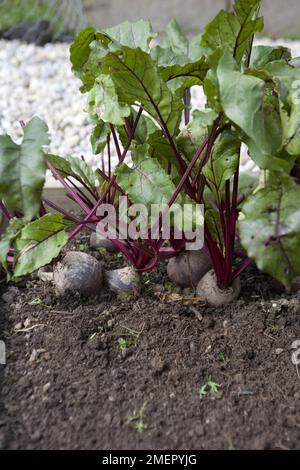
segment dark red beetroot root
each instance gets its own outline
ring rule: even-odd
[[[168,263],[167,268],[167,272],[170,280],[176,284],[181,287],[196,287],[201,278],[206,274],[211,267],[211,263],[208,257],[201,251],[186,251],[181,253],[176,257],[171,259]]]
[[[62,295],[68,292],[78,292],[85,296],[94,296],[99,294],[104,281],[104,271],[101,263],[90,255],[82,252],[68,251],[61,261],[57,263],[54,269],[54,275],[53,277],[55,286],[58,293]]]
[[[91,234],[90,239],[90,244],[91,248],[98,249],[104,249],[112,253],[117,252],[117,250],[113,243],[110,239],[104,238],[99,234],[95,232]]]
[[[241,284],[239,278],[235,279],[230,287],[224,289],[220,289],[217,284],[217,279],[215,274],[213,270],[211,270],[205,274],[198,284],[197,289],[197,295],[201,297],[205,297],[208,305],[212,307],[220,307],[229,305],[232,301],[236,300],[239,296],[241,291]]]
[[[140,288],[140,277],[136,270],[132,267],[125,267],[117,269],[114,270],[106,271],[106,281],[108,286],[110,290],[116,293],[137,293]]]

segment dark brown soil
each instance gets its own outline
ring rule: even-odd
[[[121,299],[104,291],[97,299],[84,300],[77,295],[57,299],[51,285],[32,279],[8,290],[1,284],[6,302],[0,299],[0,339],[5,341],[7,349],[7,366],[1,366],[0,447],[6,449],[259,449],[294,449],[300,447],[300,381],[291,359],[293,342],[300,337],[300,315],[299,300],[283,293],[273,281],[253,269],[243,276],[243,292],[241,298],[229,307],[216,310],[204,307],[192,307],[161,302],[154,292],[169,288],[164,265],[155,273],[144,276],[142,293],[139,298]],[[208,386],[200,398],[200,388],[210,381],[219,384],[219,391],[215,394]],[[120,258],[106,261],[115,266],[120,264]]]

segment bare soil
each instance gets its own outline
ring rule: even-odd
[[[8,449],[297,449],[300,442],[300,380],[291,359],[293,342],[300,337],[300,297],[288,295],[273,280],[251,268],[242,278],[242,297],[229,307],[217,309],[163,302],[155,295],[159,290],[170,290],[165,265],[161,265],[156,272],[144,276],[141,296],[134,298],[121,298],[104,290],[95,299],[84,299],[77,295],[56,296],[53,286],[32,277],[17,285],[0,286],[0,328],[0,339],[5,341],[7,349],[7,366],[0,366],[0,448]],[[109,255],[104,255],[106,265],[112,267],[122,265],[122,259]],[[216,390],[210,386],[200,389],[209,382],[217,384]]]

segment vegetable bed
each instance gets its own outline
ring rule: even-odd
[[[24,134],[21,142],[14,142],[9,134],[0,136],[0,210],[3,215],[0,243],[0,264],[8,282],[1,280],[1,347],[7,346],[7,365],[3,375],[0,439],[3,448],[108,448],[237,449],[252,448],[293,449],[298,445],[300,434],[300,255],[300,62],[284,47],[253,46],[255,34],[263,29],[259,0],[235,0],[232,12],[222,10],[201,35],[189,40],[174,19],[168,24],[163,38],[158,38],[149,21],[127,22],[100,32],[89,26],[77,35],[69,51],[73,71],[82,81],[81,91],[88,93],[86,108],[94,125],[91,137],[92,150],[99,160],[96,170],[83,157],[53,155],[51,151],[47,124],[38,117],[20,123]],[[57,204],[42,194],[48,168],[77,208],[74,212]],[[191,87],[202,87],[207,100],[205,109],[191,111]],[[241,170],[241,152],[246,148],[260,175],[246,175]],[[117,167],[112,166],[112,148],[118,156]]]
[[[291,359],[293,342],[300,337],[299,297],[287,295],[272,279],[251,268],[242,276],[243,289],[240,299],[225,308],[213,308],[162,302],[154,292],[169,291],[165,265],[161,264],[155,272],[143,275],[142,293],[139,297],[122,299],[105,291],[96,298],[87,300],[78,296],[56,297],[49,285],[34,279],[25,280],[17,287],[2,288],[6,302],[1,299],[0,329],[4,334],[8,355],[6,368],[1,370],[0,443],[2,448],[69,449],[220,449],[294,449],[300,444],[300,382]],[[119,257],[107,254],[104,261],[108,267],[115,268],[123,264]]]

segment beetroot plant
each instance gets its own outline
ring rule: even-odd
[[[91,139],[93,153],[99,156],[98,168],[92,169],[83,158],[55,156],[48,152],[47,126],[36,117],[24,127],[24,141],[18,146],[8,135],[0,137],[0,209],[11,222],[0,240],[0,263],[17,278],[44,265],[58,256],[62,248],[85,227],[93,231],[106,216],[104,208],[109,204],[118,212],[119,220],[112,243],[139,272],[150,270],[161,260],[184,254],[188,242],[185,232],[177,226],[176,215],[178,208],[190,208],[183,214],[195,230],[200,223],[194,211],[199,203],[204,205],[204,255],[209,256],[213,271],[206,274],[198,286],[198,293],[207,297],[212,305],[228,303],[240,293],[239,276],[254,259],[260,269],[269,273],[289,287],[294,277],[300,274],[300,216],[299,207],[300,195],[299,178],[300,156],[300,71],[289,50],[283,47],[254,46],[254,35],[263,29],[259,0],[236,0],[231,12],[221,11],[199,36],[189,39],[174,19],[168,24],[163,38],[154,33],[148,21],[129,22],[101,31],[88,27],[79,33],[71,47],[70,54],[73,71],[82,82],[81,91],[87,94],[87,108],[93,124]],[[155,218],[151,217],[151,227],[157,230],[142,231],[142,217],[136,224],[141,231],[138,237],[119,238],[122,227],[130,225],[134,217],[124,218],[120,204],[120,195],[130,206],[142,203],[148,210],[154,204],[160,208]],[[47,167],[62,185],[68,196],[79,206],[76,216],[42,197],[42,191]],[[241,149],[245,149],[260,171],[260,181],[240,171]],[[191,109],[191,90],[201,86],[206,97],[205,109]],[[163,230],[163,219],[166,211],[173,211],[168,234]],[[46,213],[49,207],[56,213]]]

